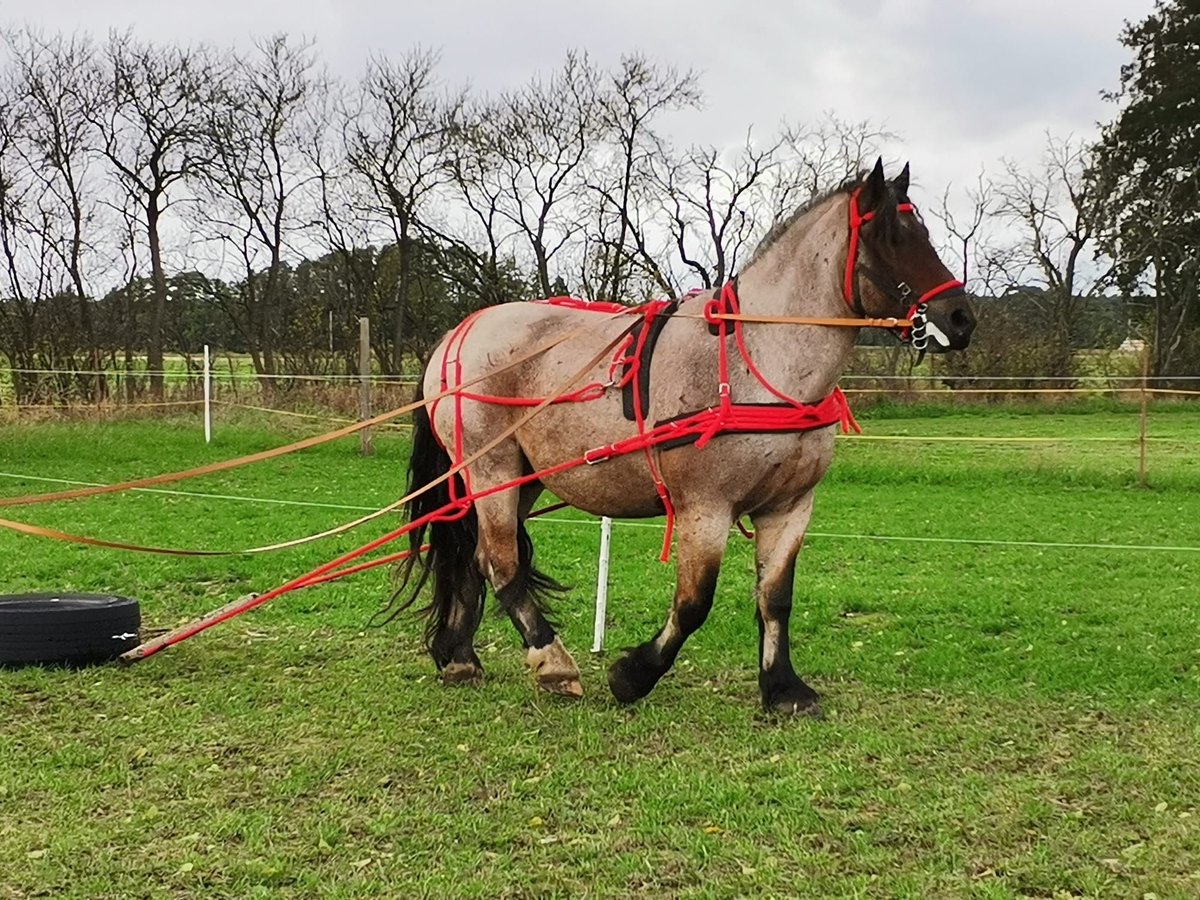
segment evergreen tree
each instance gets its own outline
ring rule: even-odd
[[[1200,303],[1196,302],[1200,279],[1200,113],[1200,0],[1158,0],[1153,12],[1138,24],[1127,24],[1120,41],[1135,54],[1132,61],[1121,68],[1121,88],[1109,97],[1123,106],[1115,121],[1104,129],[1100,149],[1103,168],[1109,186],[1107,251],[1119,261],[1123,292],[1136,295],[1139,283],[1148,286],[1153,297],[1150,334],[1153,373],[1158,375],[1200,373]]]

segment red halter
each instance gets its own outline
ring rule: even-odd
[[[851,194],[849,206],[849,217],[850,237],[844,281],[844,299],[848,307],[858,315],[854,299],[854,282],[862,225],[872,220],[876,214],[873,210],[861,215],[858,206],[858,199],[862,189],[858,188]],[[932,288],[919,296],[911,305],[905,317],[911,319],[923,305],[945,292],[964,287],[964,283],[956,279],[951,279]],[[897,287],[900,297],[906,299],[916,292],[904,282],[900,282]],[[915,206],[910,202],[904,202],[897,205],[898,212],[902,213],[915,214]],[[909,329],[903,329],[900,333],[900,338],[907,341]]]

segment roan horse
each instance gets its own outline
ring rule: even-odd
[[[755,531],[761,698],[766,710],[817,714],[818,694],[793,671],[788,638],[795,564],[812,513],[813,491],[831,464],[835,424],[852,422],[837,383],[855,341],[856,327],[752,322],[752,318],[913,317],[935,352],[966,348],[976,322],[967,298],[930,243],[929,234],[908,199],[909,167],[889,182],[879,161],[872,172],[806,205],[771,230],[735,283],[678,301],[666,314],[635,318],[645,327],[631,337],[630,315],[603,315],[579,301],[502,304],[477,313],[443,339],[426,368],[422,389],[426,398],[473,380],[472,388],[418,410],[409,475],[412,488],[434,481],[465,460],[467,467],[408,503],[412,520],[434,514],[434,522],[409,534],[414,552],[401,572],[400,609],[412,603],[428,579],[433,584],[425,642],[446,684],[477,681],[484,673],[473,645],[488,582],[522,637],[529,666],[542,689],[569,696],[582,695],[578,668],[545,616],[544,600],[561,586],[533,567],[533,547],[524,523],[543,489],[588,513],[629,518],[668,515],[675,522],[676,588],[666,623],[653,638],[624,653],[610,667],[608,685],[619,702],[632,702],[645,696],[671,667],[684,641],[707,619],[731,526],[748,515]],[[562,380],[595,353],[589,389]],[[525,349],[568,332],[571,337],[520,363]],[[634,366],[636,377],[617,380],[618,363]],[[435,517],[458,498],[456,515]]]

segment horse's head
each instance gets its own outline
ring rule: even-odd
[[[888,182],[880,158],[871,172],[852,193],[850,212],[851,240],[844,287],[846,301],[860,315],[902,318],[916,317],[912,338],[920,350],[926,337],[930,352],[966,349],[976,324],[975,314],[961,284],[943,263],[931,243],[928,230],[907,195],[910,173],[907,163],[899,176]],[[922,304],[924,321],[920,322]]]

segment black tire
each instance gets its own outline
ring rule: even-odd
[[[0,595],[0,665],[51,664],[82,665],[109,661],[138,645],[141,619],[137,600],[108,595],[63,594]]]

